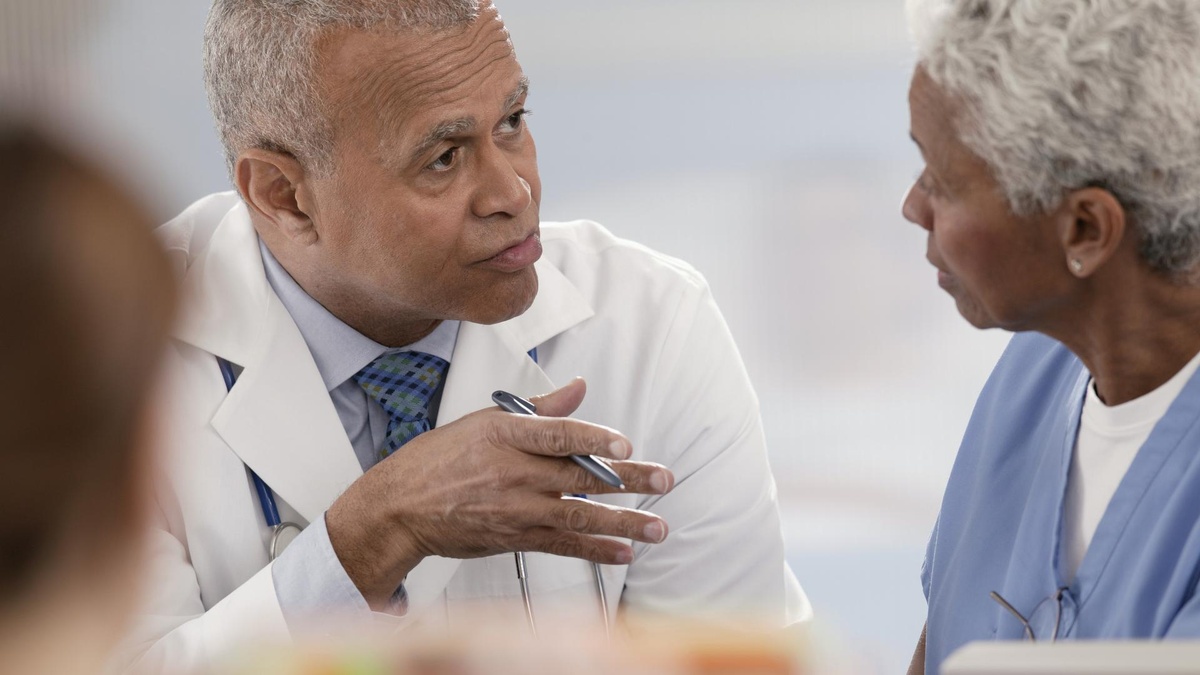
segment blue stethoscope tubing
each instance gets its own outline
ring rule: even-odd
[[[269,547],[269,560],[274,561],[280,552],[279,541],[282,533],[290,529],[300,532],[302,528],[296,523],[282,521],[273,492],[256,472],[247,467],[254,485],[266,523],[272,532]],[[537,631],[533,612],[524,552],[515,552],[515,557],[522,598],[531,631],[536,635]],[[608,618],[609,614],[605,584],[600,563],[592,563],[594,577],[606,638],[611,638]],[[232,364],[223,358],[216,357],[228,393],[232,389],[237,380]],[[538,360],[536,347],[529,354],[536,364]],[[571,495],[574,497],[586,499],[586,495]]]
[[[269,560],[274,561],[282,551],[279,545],[282,534],[287,531],[294,529],[298,534],[303,529],[296,523],[282,521],[275,498],[271,490],[256,472],[247,467],[251,477],[261,506],[265,521],[271,532],[268,550]],[[236,376],[233,370],[233,365],[218,356],[217,360],[227,391],[231,391],[236,381]]]

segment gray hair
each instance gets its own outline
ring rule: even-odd
[[[1200,261],[1200,2],[1189,0],[908,0],[910,26],[917,46],[919,63],[935,83],[964,106],[957,130],[963,142],[990,166],[1014,213],[1025,215],[1053,210],[1070,191],[1090,186],[1106,188],[1120,201],[1140,236],[1140,254],[1154,268],[1177,277],[1193,276]]]
[[[213,0],[204,36],[204,68],[206,88],[231,175],[239,152],[251,147],[290,153],[316,173],[329,171],[334,137],[330,112],[318,81],[318,41],[323,36],[336,29],[399,31],[413,29],[441,30],[472,23],[480,14],[481,0]]]

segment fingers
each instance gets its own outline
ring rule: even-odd
[[[525,551],[547,553],[559,556],[576,558],[602,564],[617,565],[626,565],[632,562],[634,556],[632,548],[625,543],[611,539],[559,531],[539,527],[527,534],[521,547]]]
[[[567,467],[573,477],[570,488],[561,492],[589,494],[604,494],[624,492],[639,494],[666,494],[673,489],[675,482],[674,474],[663,465],[645,462],[613,461],[607,462],[621,478],[625,486],[624,490],[612,487],[573,464]]]
[[[653,544],[661,543],[667,537],[669,529],[665,521],[656,515],[648,512],[618,507],[576,498],[564,497],[551,499],[531,501],[524,512],[518,516],[522,521],[564,533],[618,537]]]
[[[509,447],[530,454],[554,457],[565,457],[569,455],[596,455],[604,458],[622,460],[626,459],[632,454],[632,446],[626,438],[614,430],[591,423],[565,418],[539,417],[505,414],[492,416],[489,430],[493,444]]]
[[[533,476],[525,483],[542,492],[592,495],[626,493],[654,495],[668,493],[673,489],[675,481],[673,473],[663,465],[646,462],[614,461],[606,462],[620,476],[625,486],[624,490],[608,485],[574,463],[557,458],[539,458],[530,467]]]
[[[536,405],[538,416],[551,417],[565,417],[573,413],[582,402],[586,394],[586,383],[582,377],[577,377],[566,385],[550,393],[532,398],[529,400]]]

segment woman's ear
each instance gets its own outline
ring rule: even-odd
[[[1127,216],[1124,208],[1110,191],[1096,187],[1090,187],[1070,192],[1059,209],[1060,237],[1066,259],[1065,264],[1071,273],[1080,278],[1089,277],[1110,261],[1123,242],[1128,230]]]
[[[316,243],[319,237],[314,221],[302,208],[298,193],[306,187],[306,173],[299,161],[289,154],[255,148],[244,151],[237,159],[234,172],[235,183],[243,199],[252,211],[259,214],[263,223],[274,230],[278,236],[300,246],[308,246]]]

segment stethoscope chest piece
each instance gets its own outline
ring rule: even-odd
[[[292,522],[282,522],[272,527],[269,547],[269,552],[270,560],[274,561],[286,548],[303,530],[301,526]]]

